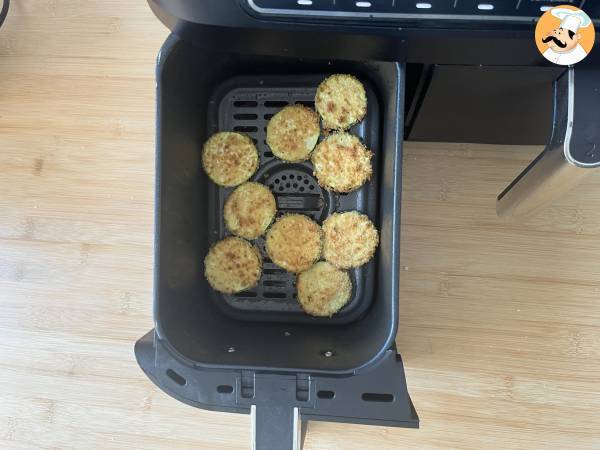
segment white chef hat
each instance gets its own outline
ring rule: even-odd
[[[580,10],[577,11],[565,8],[553,8],[551,11],[552,15],[562,20],[561,21],[560,27],[564,29],[569,30],[575,33],[581,28],[585,28],[591,24],[591,20],[589,16],[584,12]]]

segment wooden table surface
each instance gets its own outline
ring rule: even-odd
[[[154,146],[154,59],[167,32],[143,1],[13,0],[9,17],[0,31],[0,449],[248,449],[249,416],[208,412],[188,407],[163,394],[144,376],[134,360],[133,342],[152,327],[151,307]],[[401,321],[397,342],[405,362],[409,389],[422,422],[419,430],[311,422],[305,449],[587,449],[600,449],[600,178],[593,178],[540,215],[520,224],[499,223],[494,214],[494,197],[540,148],[409,143],[405,152],[402,244]]]

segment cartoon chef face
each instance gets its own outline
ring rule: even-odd
[[[549,9],[540,19],[536,27],[536,44],[545,59],[555,64],[566,66],[575,64],[583,60],[593,44],[594,36],[594,28],[591,20],[585,12],[576,8],[562,6]]]
[[[559,27],[548,33],[541,41],[554,51],[559,53],[568,52],[574,49],[581,39],[581,35],[570,29]]]

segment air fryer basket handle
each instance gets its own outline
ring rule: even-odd
[[[394,347],[386,351],[379,363],[364,372],[348,377],[338,377],[314,375],[301,377],[297,374],[283,374],[227,369],[205,369],[186,364],[174,354],[167,343],[160,339],[152,329],[135,344],[135,355],[139,365],[149,378],[166,393],[179,400],[193,406],[209,410],[248,414],[252,417],[252,445],[255,450],[284,450],[301,449],[308,421],[328,421],[358,423],[387,426],[418,427],[419,420],[407,391],[402,361]],[[219,388],[230,388],[225,391]]]
[[[307,427],[307,422],[300,419],[299,407],[290,408],[290,407],[269,406],[263,405],[257,406],[253,405],[251,409],[252,435],[251,450],[301,450]]]

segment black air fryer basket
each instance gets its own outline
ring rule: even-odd
[[[547,180],[567,164],[552,156],[566,144],[574,151],[569,155],[585,154],[587,167],[600,167],[596,124],[600,52],[598,48],[566,76],[539,53],[534,42],[534,26],[542,11],[561,2],[583,7],[600,28],[600,2],[588,0],[509,0],[480,2],[475,0],[430,0],[426,2],[387,0],[148,0],[155,15],[175,33],[163,45],[157,64],[157,155],[154,308],[155,328],[138,342],[135,351],[141,368],[160,388],[177,399],[199,408],[252,414],[253,448],[267,450],[300,448],[305,421],[318,420],[415,427],[419,422],[407,392],[403,366],[394,344],[398,324],[400,207],[403,138],[432,141],[510,144],[550,144],[545,156],[536,159],[537,169],[521,179],[536,182],[540,170]],[[351,272],[354,298],[333,318],[313,318],[302,313],[295,298],[294,278],[265,258],[263,278],[257,288],[231,296],[213,292],[203,275],[203,260],[211,244],[226,235],[222,217],[223,202],[231,190],[216,187],[200,168],[201,144],[214,132],[234,130],[246,133],[254,139],[261,154],[261,167],[252,179],[269,186],[276,196],[278,211],[306,213],[320,223],[332,212],[358,209],[368,215],[380,231],[380,245],[372,262]],[[310,163],[286,164],[273,157],[265,143],[265,127],[270,117],[286,104],[301,103],[312,107],[317,84],[331,73],[349,73],[362,80],[368,95],[368,116],[351,130],[374,151],[372,180],[356,192],[341,196],[321,189],[313,177]],[[407,75],[407,118],[404,124],[405,67]],[[573,131],[564,140],[561,127]]]
[[[398,323],[398,279],[403,107],[403,66],[392,62],[352,62],[244,55],[203,50],[173,35],[167,40],[160,53],[157,69],[157,151],[154,313],[156,327],[136,344],[136,355],[143,370],[162,389],[179,400],[201,408],[253,414],[255,446],[261,449],[291,449],[300,436],[295,426],[302,421],[319,420],[416,427],[419,422],[407,392],[402,362],[394,344]],[[332,212],[358,209],[369,216],[380,230],[380,245],[372,262],[351,272],[353,299],[333,318],[313,318],[302,312],[295,297],[295,278],[265,258],[261,283],[252,290],[234,295],[222,295],[211,289],[203,275],[203,260],[211,244],[226,235],[222,214],[223,201],[232,189],[222,189],[210,181],[200,166],[201,144],[214,132],[229,130],[244,132],[253,138],[261,154],[261,166],[252,179],[269,186],[275,195],[279,212],[301,212],[321,223]],[[353,73],[367,87],[368,116],[351,130],[374,151],[372,180],[351,194],[339,195],[320,188],[313,176],[310,163],[290,164],[274,158],[264,140],[267,120],[286,104],[300,103],[313,107],[317,84],[331,73]]]

